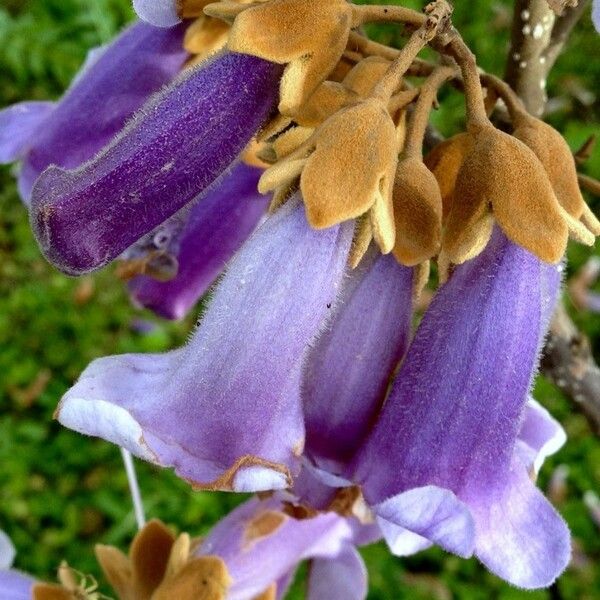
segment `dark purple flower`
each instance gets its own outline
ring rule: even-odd
[[[303,560],[310,559],[307,595],[307,600],[361,600],[367,596],[367,575],[365,566],[354,545],[359,543],[360,528],[355,519],[342,517],[332,512],[326,512],[307,518],[298,519],[290,515],[289,507],[294,503],[294,497],[287,494],[276,494],[267,500],[251,499],[236,509],[217,524],[195,552],[196,556],[215,555],[223,558],[233,582],[227,596],[228,600],[254,600],[274,585],[277,598],[283,598],[296,569]]]
[[[184,25],[166,29],[156,28],[143,23],[137,23],[125,29],[108,47],[94,51],[69,89],[58,103],[25,102],[0,111],[0,162],[11,162],[21,158],[22,165],[19,177],[19,188],[24,201],[28,202],[33,185],[40,173],[50,165],[57,165],[68,169],[77,167],[92,157],[115,136],[125,123],[150,95],[172,80],[182,67],[188,55],[183,48]]]
[[[378,422],[357,460],[355,478],[362,485],[366,499],[381,520],[405,529],[462,556],[476,555],[490,570],[519,587],[532,588],[548,586],[566,566],[570,553],[569,532],[564,522],[532,482],[515,446],[541,344],[561,280],[557,267],[547,265],[497,232],[482,255],[457,268],[449,282],[440,289],[422,322],[404,360]]]
[[[178,264],[177,275],[169,281],[160,281],[148,276],[137,276],[129,284],[130,295],[136,304],[149,308],[165,318],[174,319],[183,318],[220,274],[229,260],[251,233],[265,212],[269,198],[257,193],[257,184],[262,170],[240,163],[203,199],[194,205],[185,215],[185,224],[180,231],[172,232],[173,226],[168,232],[162,227],[154,234],[152,244],[160,250],[166,242],[170,247],[168,252]],[[161,242],[156,241],[157,236],[162,238]]]
[[[300,394],[302,358],[334,303],[343,278],[352,235],[351,227],[341,226],[318,232],[308,226],[302,205],[292,201],[267,220],[253,235],[234,258],[217,288],[199,327],[187,346],[163,355],[127,355],[104,358],[93,362],[62,400],[56,413],[61,423],[83,433],[101,437],[125,447],[142,458],[164,466],[172,466],[183,477],[203,487],[250,491],[286,487],[297,470],[304,443],[304,427]]]
[[[235,160],[269,115],[275,104],[281,67],[255,57],[225,52],[184,73],[172,85],[150,99],[113,142],[92,160],[71,171],[52,166],[41,175],[33,189],[31,217],[32,227],[45,256],[61,270],[70,274],[79,274],[102,267],[209,188]]]

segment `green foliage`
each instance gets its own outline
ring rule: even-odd
[[[88,439],[60,427],[51,417],[59,398],[90,360],[101,355],[134,351],[159,352],[181,344],[193,326],[193,316],[181,323],[166,323],[130,307],[123,289],[110,268],[94,276],[75,281],[56,273],[41,257],[29,231],[27,216],[18,197],[8,168],[0,170],[0,463],[0,527],[11,535],[19,551],[17,566],[41,578],[51,579],[62,557],[80,571],[98,574],[91,552],[96,541],[125,547],[136,529],[118,449],[101,441]],[[600,442],[593,437],[584,419],[549,383],[539,380],[535,394],[565,426],[570,439],[566,447],[547,463],[540,481],[543,488],[557,465],[568,464],[569,474],[565,498],[557,504],[572,528],[579,559],[550,591],[527,593],[512,589],[484,571],[475,560],[464,561],[434,549],[404,560],[392,558],[381,543],[363,551],[370,571],[371,598],[497,600],[537,599],[593,600],[600,588],[600,535],[581,499],[586,491],[600,489]],[[0,73],[0,107],[25,98],[56,98],[66,87],[90,48],[106,42],[132,15],[128,0],[4,0],[0,13]],[[600,88],[599,41],[587,17],[578,29],[566,54],[561,58],[549,82],[549,91],[563,100],[552,119],[575,149],[597,128],[598,106],[589,102],[589,94]],[[225,494],[194,493],[171,473],[137,462],[147,514],[199,535],[241,499]],[[501,75],[507,48],[511,1],[478,2],[456,0],[455,21],[485,68]],[[436,116],[436,123],[446,135],[459,129],[463,120],[462,97],[451,91]],[[578,312],[575,319],[593,338],[597,350],[600,337],[600,318]],[[402,40],[393,26],[375,26],[369,31],[381,41],[398,45]],[[571,270],[583,264],[590,250],[574,246],[571,250]],[[600,150],[595,152],[585,169],[600,177]],[[150,333],[140,333],[135,320],[141,318],[153,324]],[[295,584],[292,597],[301,598],[302,577]],[[413,0],[403,3],[418,8],[422,2]]]

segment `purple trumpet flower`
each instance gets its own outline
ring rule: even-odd
[[[304,426],[300,395],[300,382],[303,354],[334,304],[343,276],[352,235],[348,224],[316,232],[308,226],[302,205],[293,200],[262,224],[235,257],[216,290],[203,319],[187,347],[162,355],[127,355],[104,358],[93,362],[63,398],[57,410],[58,420],[69,428],[118,443],[142,458],[164,466],[173,466],[180,475],[201,487],[253,491],[286,487],[297,470],[304,443]]]
[[[236,509],[215,526],[196,551],[196,556],[215,555],[223,558],[233,582],[227,596],[228,600],[252,600],[275,587],[276,598],[283,598],[297,568],[301,561],[310,559],[310,564],[307,595],[307,600],[361,600],[367,596],[367,575],[365,566],[355,546],[360,541],[361,527],[354,518],[344,518],[332,512],[325,512],[309,518],[297,519],[290,515],[289,507],[294,504],[294,498],[288,494],[279,493],[266,500],[251,499]]]
[[[44,102],[24,102],[10,107],[0,112],[0,162],[23,161],[19,177],[19,190],[24,201],[28,203],[34,183],[42,171],[52,164],[68,169],[77,167],[91,158],[121,130],[127,120],[138,110],[148,97],[172,80],[182,67],[188,55],[183,48],[184,25],[166,29],[156,28],[143,23],[137,23],[125,29],[108,47],[94,51],[69,89],[58,103]]]
[[[31,577],[11,568],[15,555],[15,550],[8,536],[2,531],[0,531],[0,598],[14,600],[28,600],[31,598],[32,588],[35,582]]]
[[[268,203],[268,198],[257,193],[257,186],[262,170],[240,163],[203,199],[194,205],[178,238],[178,250],[174,253],[178,266],[177,276],[168,281],[159,281],[147,276],[137,276],[128,285],[134,303],[148,308],[167,319],[180,319],[184,317],[224,269],[225,265],[248,237],[264,214]]]
[[[359,267],[350,273],[341,292],[336,310],[323,333],[319,336],[306,360],[303,379],[303,397],[307,435],[306,454],[317,466],[332,473],[341,475],[364,441],[383,403],[394,369],[406,351],[409,342],[412,311],[413,269],[401,266],[391,255],[382,256],[373,248]]]
[[[208,189],[232,163],[266,120],[276,103],[281,67],[255,57],[225,52],[185,72],[169,87],[152,97],[114,140],[93,159],[73,171],[51,166],[38,178],[32,194],[31,219],[32,227],[45,256],[62,271],[75,275],[102,267]]]
[[[483,254],[457,268],[449,282],[440,289],[419,327],[377,423],[356,461],[355,480],[362,485],[365,497],[379,518],[465,557],[475,554],[490,570],[511,583],[527,589],[548,586],[566,566],[570,553],[569,533],[565,523],[532,482],[515,446],[541,344],[561,281],[558,268],[543,263],[527,251],[509,242],[498,229]]]

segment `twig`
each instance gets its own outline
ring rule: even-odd
[[[550,69],[564,45],[570,32],[585,8],[586,1],[581,1],[579,7],[568,9],[550,29],[547,24],[554,21],[554,15],[545,0],[517,0],[515,10],[511,53],[508,58],[507,81],[517,92],[528,111],[538,116],[542,114],[546,103],[545,82]],[[542,373],[559,387],[565,394],[587,417],[594,431],[600,436],[600,369],[594,359],[589,341],[575,326],[561,302],[553,317],[541,364]],[[535,29],[540,23],[543,29],[542,34],[535,34]]]
[[[600,370],[593,357],[589,341],[575,326],[562,303],[558,307],[553,318],[541,363],[541,371],[549,379],[570,399],[583,411],[596,434],[600,435]]]

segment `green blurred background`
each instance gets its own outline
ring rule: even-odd
[[[51,417],[57,401],[91,359],[110,353],[163,351],[181,344],[193,326],[195,315],[180,323],[168,323],[131,307],[112,267],[90,277],[70,279],[50,268],[41,257],[29,231],[27,215],[17,195],[9,167],[0,168],[0,527],[10,534],[18,550],[16,566],[40,578],[53,579],[57,565],[63,557],[78,570],[99,575],[92,554],[96,541],[126,547],[136,529],[118,448],[101,441],[85,438],[60,427]],[[513,589],[485,572],[475,560],[465,561],[433,549],[406,560],[391,558],[382,544],[365,549],[373,599],[565,599],[589,600],[600,597],[600,532],[583,501],[584,492],[600,490],[600,441],[593,436],[584,418],[546,381],[538,381],[536,395],[566,427],[570,442],[544,466],[539,485],[546,488],[556,467],[568,466],[566,484],[551,495],[572,529],[575,546],[574,563],[551,590],[528,593]],[[87,49],[106,42],[133,16],[129,0],[3,0],[0,12],[0,107],[25,99],[58,98],[84,59]],[[600,87],[600,40],[587,13],[548,82],[550,96],[558,98],[549,119],[563,132],[574,150],[591,134],[598,131],[599,108],[595,96]],[[147,515],[199,535],[241,499],[234,495],[193,492],[168,471],[137,463]],[[511,1],[456,0],[455,21],[485,69],[499,74],[503,72],[511,18]],[[441,94],[442,106],[434,118],[445,135],[457,131],[463,124],[462,99],[457,93]],[[578,324],[590,335],[600,359],[600,316],[576,311],[569,305]],[[371,36],[395,46],[401,41],[393,26],[369,27]],[[590,249],[571,247],[569,273],[577,269],[591,254]],[[598,148],[583,170],[600,178],[600,152]],[[291,597],[301,598],[302,577],[297,578]],[[589,198],[597,215],[600,210],[600,201]],[[403,2],[418,9],[420,2]]]

